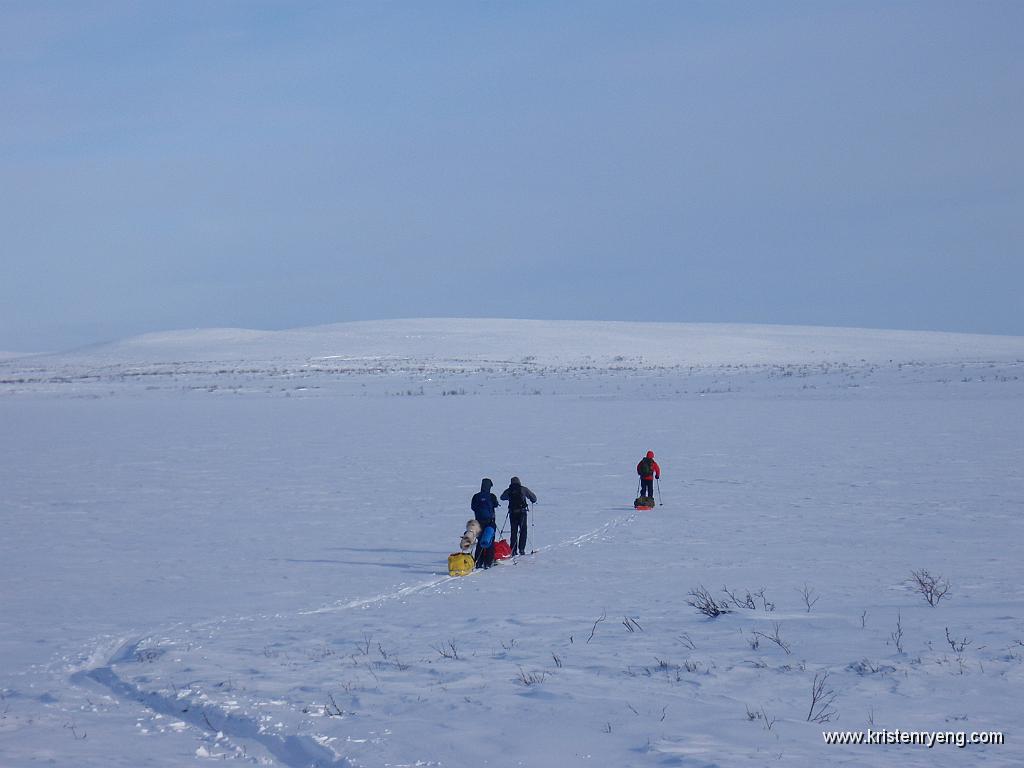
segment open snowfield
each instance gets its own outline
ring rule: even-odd
[[[1024,338],[795,327],[447,320],[350,323],[286,332],[210,330],[154,334],[65,354],[5,359],[0,372],[0,766],[204,766],[212,760],[276,766],[862,766],[1008,766],[1024,764],[1021,700],[1024,686]],[[458,579],[446,573],[481,478],[492,477],[499,493],[514,474],[537,493],[528,556]],[[1003,746],[825,745],[822,730],[1002,731]],[[636,513],[636,463],[648,448],[658,453],[662,506]],[[949,583],[949,593],[931,607],[909,581],[922,568]],[[733,608],[712,619],[687,603],[701,586]],[[825,673],[826,706],[811,710],[813,682]]]

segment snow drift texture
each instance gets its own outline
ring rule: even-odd
[[[0,585],[0,766],[199,766],[212,759],[281,766],[840,765],[1013,765],[1024,657],[1024,570],[1017,550],[1024,539],[1024,338],[781,327],[415,319],[274,332],[210,330],[156,334],[62,354],[0,361]],[[515,474],[538,494],[529,532],[537,553],[461,579],[447,577],[446,558],[456,548],[481,476],[494,477],[499,492]],[[825,746],[823,729],[1004,731],[1007,746]],[[663,468],[660,507],[633,512],[636,461],[650,448]],[[925,570],[950,588],[930,606],[912,578]],[[702,590],[730,611],[712,619],[692,606]],[[813,709],[812,686],[827,673],[828,707]]]

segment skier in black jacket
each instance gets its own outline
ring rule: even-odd
[[[488,568],[494,563],[494,534],[496,529],[495,510],[499,507],[498,500],[491,491],[493,481],[485,477],[481,482],[481,491],[474,495],[471,500],[471,508],[474,513],[475,518],[480,524],[482,529],[478,542],[475,554],[476,567]],[[489,542],[488,546],[484,546],[483,542]]]
[[[527,522],[528,502],[537,503],[537,496],[527,487],[522,485],[519,477],[512,477],[508,488],[502,493],[500,499],[509,501],[509,519],[511,527],[510,538],[510,548],[514,554],[517,550],[519,555],[525,554],[528,526]]]

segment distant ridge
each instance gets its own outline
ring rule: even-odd
[[[220,328],[157,332],[35,359],[108,364],[232,361],[277,362],[391,359],[527,362],[550,365],[587,365],[642,361],[649,365],[708,365],[843,362],[1024,360],[1024,337],[997,336],[935,332],[767,325],[431,318],[350,322],[278,331]]]

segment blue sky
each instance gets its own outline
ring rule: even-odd
[[[438,2],[0,2],[0,350],[57,349],[160,329],[223,326],[278,328],[387,317],[458,316],[788,323],[1024,334],[1024,58],[1019,54],[1024,2]]]

